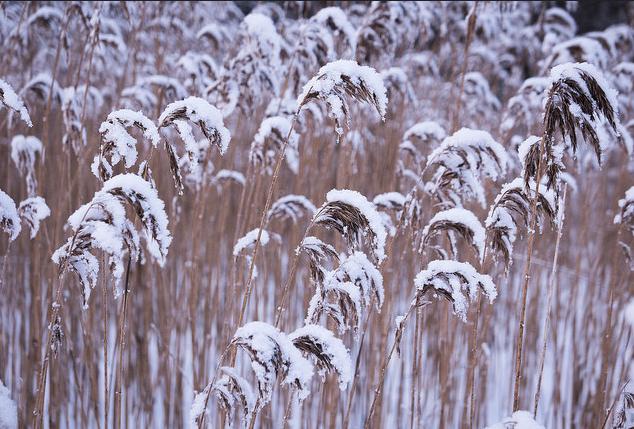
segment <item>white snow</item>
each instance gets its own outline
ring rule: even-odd
[[[287,336],[293,342],[302,337],[306,337],[321,346],[321,353],[327,355],[330,362],[338,374],[339,386],[341,390],[345,390],[352,379],[353,373],[351,360],[348,349],[345,347],[344,343],[329,330],[319,325],[309,324],[295,330]]]
[[[373,204],[368,201],[367,198],[357,191],[344,189],[339,190],[333,189],[327,193],[325,202],[323,207],[329,203],[338,202],[344,203],[352,206],[359,210],[363,216],[367,219],[370,228],[376,237],[373,251],[380,264],[385,258],[385,249],[387,234],[383,221],[379,213],[376,209]],[[319,210],[314,217],[313,222],[317,223],[321,217]]]
[[[415,137],[424,141],[433,143],[443,141],[446,137],[446,131],[441,125],[434,121],[424,121],[416,124],[409,128],[403,135],[403,143],[407,142],[411,142],[412,138]]]
[[[510,428],[515,429],[545,429],[545,426],[541,425],[534,420],[531,413],[527,411],[520,411],[513,412],[513,415],[509,417],[504,418],[501,422],[495,424],[487,427],[484,429],[506,429]]]
[[[15,240],[21,231],[21,225],[15,202],[10,196],[0,189],[0,226],[9,236],[9,241]]]
[[[11,398],[11,393],[8,388],[4,384],[0,379],[0,428],[5,429],[18,429],[17,404]]]
[[[310,393],[310,383],[313,373],[313,366],[292,343],[288,336],[270,324],[259,321],[255,321],[246,324],[238,329],[234,334],[233,341],[243,346],[252,353],[251,366],[261,387],[264,391],[265,396],[259,406],[264,406],[270,399],[272,388],[278,376],[283,376],[283,384],[291,385],[297,389],[297,394],[300,401],[306,398]],[[281,363],[283,373],[278,373],[275,362]]]
[[[497,296],[497,291],[494,283],[489,275],[478,273],[469,263],[450,260],[436,260],[430,262],[425,270],[420,271],[416,276],[414,283],[416,287],[419,291],[423,291],[425,287],[431,286],[434,290],[443,290],[450,294],[453,300],[454,313],[462,320],[466,323],[467,307],[467,299],[462,291],[463,287],[467,289],[469,300],[474,300],[479,287],[481,286],[485,295],[491,303]],[[461,282],[466,281],[466,285]]]
[[[462,208],[452,208],[436,213],[425,227],[422,234],[424,237],[428,234],[431,227],[438,222],[447,222],[461,224],[473,232],[473,244],[477,249],[480,259],[483,258],[485,246],[485,230],[478,218],[469,210]]]
[[[371,67],[358,65],[356,61],[348,60],[338,60],[322,66],[318,73],[305,84],[297,99],[297,103],[300,108],[309,101],[307,97],[315,97],[326,101],[330,108],[330,116],[340,124],[346,123],[348,107],[342,97],[344,81],[344,76],[356,86],[364,86],[370,93],[381,119],[384,121],[388,102],[387,92],[380,74]],[[337,130],[337,134],[341,135],[344,130]]]
[[[334,277],[330,277],[331,281],[335,279],[340,283],[351,282],[360,289],[361,304],[366,307],[370,304],[373,294],[376,298],[375,307],[380,311],[384,300],[385,294],[383,286],[383,278],[380,272],[372,262],[367,257],[364,252],[357,251],[346,257],[340,258],[340,264],[334,273]]]
[[[43,154],[43,146],[41,142],[37,137],[33,136],[15,135],[11,141],[11,158],[16,167],[25,178],[27,185],[27,191],[30,196],[36,192],[37,183],[35,172],[35,164],[38,157],[42,158]]]
[[[32,239],[37,235],[40,226],[40,222],[47,218],[51,213],[50,209],[46,203],[45,199],[38,196],[25,199],[20,203],[18,209],[19,214],[27,223],[31,229],[30,234],[30,238]]]
[[[270,218],[275,217],[287,218],[291,220],[295,223],[302,217],[305,211],[313,217],[317,209],[313,203],[304,196],[302,195],[289,194],[280,198],[272,204],[267,216]]]
[[[27,109],[24,104],[21,98],[17,95],[13,89],[7,82],[0,78],[0,101],[4,104],[10,109],[14,110],[20,114],[20,118],[30,127],[33,125]]]
[[[618,224],[622,223],[624,219],[634,219],[634,185],[626,191],[624,198],[618,201],[618,205],[621,210],[621,213],[617,214],[614,219],[614,223]]]
[[[233,255],[237,256],[245,249],[250,246],[255,245],[260,230],[261,229],[257,228],[252,230],[247,233],[237,241],[233,249]],[[269,235],[266,230],[262,230],[260,238],[260,245],[265,246],[269,241]]]
[[[373,204],[378,207],[383,207],[387,209],[399,210],[402,209],[406,201],[406,197],[402,194],[398,192],[388,192],[377,195],[373,200]]]
[[[184,99],[170,103],[159,117],[159,129],[170,124],[176,119],[180,119],[184,116],[194,123],[200,126],[202,131],[210,141],[210,143],[218,145],[221,155],[224,155],[229,145],[231,137],[229,130],[224,126],[223,115],[218,109],[202,98],[191,96]]]

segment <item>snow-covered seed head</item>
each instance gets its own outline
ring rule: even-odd
[[[0,189],[0,226],[9,236],[9,241],[15,240],[18,236],[21,230],[21,224],[15,202],[10,196]]]
[[[388,100],[381,76],[371,67],[358,65],[355,61],[347,60],[339,60],[327,64],[320,69],[316,76],[309,80],[298,97],[297,103],[300,111],[304,105],[314,100],[321,100],[327,103],[330,109],[329,115],[335,122],[338,142],[344,133],[344,123],[349,129],[350,125],[350,109],[346,97],[350,97],[362,102],[368,103],[374,106],[382,119],[385,118]]]
[[[257,321],[248,323],[237,330],[231,344],[245,350],[251,359],[251,365],[258,382],[259,398],[258,406],[262,407],[270,401],[273,387],[279,376],[283,377],[282,383],[289,385],[296,389],[300,401],[306,398],[310,393],[310,383],[313,373],[313,366],[293,343],[288,336],[273,326],[264,322]]]
[[[504,185],[491,207],[485,223],[488,240],[493,256],[497,258],[500,253],[503,258],[507,273],[512,261],[511,257],[514,243],[518,234],[518,224],[528,228],[531,201],[536,190],[536,186],[534,181],[529,182],[529,188],[525,187],[524,180],[520,177]],[[538,223],[542,226],[544,218],[554,221],[556,213],[556,202],[554,192],[540,185],[538,200]],[[530,193],[526,189],[530,189]]]
[[[192,96],[169,104],[159,118],[159,129],[174,124],[185,145],[185,150],[188,156],[191,170],[198,168],[200,148],[199,142],[194,137],[192,128],[187,121],[196,124],[211,146],[216,145],[223,156],[229,145],[231,136],[229,131],[224,125],[222,113],[215,107],[202,98]],[[166,148],[170,162],[170,166],[175,184],[181,194],[183,190],[182,175],[180,169],[180,158],[171,142],[166,141]]]
[[[267,218],[270,222],[271,219],[291,220],[294,224],[305,214],[313,216],[317,210],[313,203],[304,196],[291,194],[282,197],[272,204],[267,214]]]
[[[327,193],[326,201],[317,212],[313,220],[314,224],[320,224],[337,230],[341,235],[347,239],[350,248],[360,247],[362,237],[367,237],[372,251],[372,258],[380,264],[385,258],[385,248],[387,233],[381,216],[372,203],[367,200],[365,196],[356,191],[345,190],[332,190]]]
[[[30,238],[33,239],[37,234],[39,230],[41,222],[49,216],[50,216],[51,212],[43,197],[35,196],[35,197],[31,197],[24,200],[19,204],[18,211],[20,217],[28,226],[30,230]]]
[[[11,159],[19,171],[25,178],[27,186],[27,192],[29,196],[36,194],[37,188],[37,180],[35,172],[35,166],[38,159],[42,161],[44,151],[42,143],[37,137],[33,136],[15,135],[11,141]]]
[[[102,136],[99,153],[95,158],[91,167],[93,174],[105,182],[113,176],[113,167],[122,160],[127,171],[137,162],[138,152],[136,146],[138,141],[126,129],[133,127],[139,129],[155,148],[159,145],[160,137],[156,125],[142,113],[126,109],[122,109],[110,113],[99,129]]]
[[[415,285],[417,289],[417,295],[416,300],[422,300],[430,294],[440,295],[453,304],[454,313],[465,323],[469,302],[474,300],[479,289],[492,303],[497,295],[496,288],[490,276],[478,273],[469,263],[450,260],[437,260],[429,263],[426,269],[418,273],[415,279]]]
[[[310,356],[315,361],[318,371],[323,372],[336,372],[339,382],[340,389],[343,390],[348,386],[352,378],[352,362],[348,351],[343,342],[338,338],[329,330],[319,325],[307,325],[289,334],[289,337],[297,349]]]
[[[13,111],[19,113],[21,119],[30,127],[32,127],[32,122],[27,109],[23,101],[16,93],[10,85],[4,80],[0,79],[0,103],[8,108]]]
[[[168,221],[163,202],[158,196],[156,189],[141,177],[134,174],[123,174],[115,176],[104,183],[102,189],[95,194],[92,200],[75,211],[69,218],[68,223],[73,232],[65,244],[54,252],[52,260],[59,265],[59,276],[70,270],[78,275],[82,289],[83,304],[85,309],[92,288],[96,285],[99,269],[99,261],[92,251],[102,250],[109,258],[110,270],[116,281],[119,281],[124,271],[124,251],[128,251],[132,261],[138,260],[141,252],[140,237],[135,225],[126,215],[126,206],[132,210],[142,222],[147,251],[163,267],[172,238],[168,228]]]
[[[427,168],[433,167],[435,169],[432,181],[425,186],[441,203],[452,206],[462,206],[462,200],[475,199],[484,207],[485,203],[485,194],[481,177],[488,177],[495,180],[505,174],[508,164],[508,154],[502,145],[494,140],[488,132],[466,128],[462,128],[452,135],[444,139],[441,145],[430,154],[427,161]]]
[[[306,319],[306,324],[314,324],[318,323],[322,315],[329,317],[335,324],[339,332],[342,333],[350,329],[356,334],[359,329],[360,318],[363,313],[363,307],[361,303],[361,293],[359,287],[351,282],[328,281],[326,278],[322,285],[318,285],[317,289],[309,304]]]
[[[258,131],[254,137],[249,154],[249,159],[252,165],[259,166],[263,168],[267,175],[272,175],[273,171],[278,154],[281,150],[287,137],[288,137],[288,142],[285,154],[286,163],[293,173],[298,174],[299,164],[298,142],[299,136],[292,128],[291,120],[285,116],[273,116],[263,120]]]
[[[554,144],[555,135],[559,133],[564,141],[572,147],[574,153],[578,148],[577,131],[581,133],[584,139],[594,150],[600,164],[604,145],[600,138],[600,128],[608,125],[617,136],[617,127],[619,123],[618,114],[618,103],[616,91],[609,86],[598,69],[587,63],[567,63],[552,68],[550,75],[551,83],[545,102],[544,129],[547,140],[545,145],[550,146]]]
[[[248,420],[255,408],[256,404],[256,397],[249,382],[239,374],[235,368],[231,367],[221,367],[220,370],[223,374],[221,378],[215,382],[213,386],[209,385],[201,392],[196,395],[193,402],[190,415],[192,423],[192,427],[198,427],[201,420],[205,412],[204,407],[206,400],[210,393],[214,393],[218,398],[220,405],[225,411],[228,417],[228,427],[232,427],[232,419],[235,414],[239,412],[239,418],[246,428],[248,424]]]
[[[432,239],[443,232],[447,232],[450,236],[450,246],[451,254],[453,258],[457,257],[457,245],[454,234],[458,234],[460,236],[475,249],[478,260],[482,259],[484,253],[485,243],[485,230],[479,220],[471,211],[460,208],[452,208],[438,213],[433,217],[425,227],[422,234],[421,250],[425,250],[426,246],[431,246],[432,250],[438,247],[431,245]]]
[[[316,284],[322,284],[327,270],[323,265],[328,259],[338,263],[339,259],[337,252],[331,245],[325,243],[312,235],[304,238],[302,242],[296,251],[299,253],[305,253],[309,259],[309,268],[311,277]]]

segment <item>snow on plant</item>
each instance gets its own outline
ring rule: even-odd
[[[294,95],[300,91],[302,83],[321,66],[331,61],[335,58],[335,51],[333,38],[331,33],[327,27],[313,20],[309,20],[300,25],[293,50],[291,54],[294,58],[290,65],[289,75],[292,80],[286,90],[285,94]]]
[[[249,154],[250,161],[253,165],[260,166],[265,173],[272,176],[276,160],[285,144],[287,137],[288,141],[284,154],[286,162],[289,168],[293,173],[297,174],[299,170],[299,165],[298,142],[299,136],[293,129],[291,120],[287,117],[281,116],[273,116],[263,120],[253,140]]]
[[[337,263],[339,262],[339,257],[334,247],[313,236],[307,236],[302,241],[296,250],[296,254],[305,253],[309,259],[309,268],[312,280],[317,284],[322,284],[327,273],[328,269],[323,265],[325,261],[329,259]]]
[[[335,6],[322,8],[314,15],[310,19],[310,20],[328,28],[332,31],[334,37],[338,42],[335,46],[343,46],[343,49],[338,50],[341,58],[349,56],[354,56],[354,51],[356,43],[356,33],[354,28],[348,19],[345,12],[340,8]]]
[[[354,253],[340,260],[339,266],[334,272],[334,277],[338,282],[343,283],[350,282],[359,288],[361,305],[366,308],[371,304],[373,297],[376,308],[380,312],[384,299],[383,277],[377,268],[367,257],[365,253],[356,250]]]
[[[259,398],[258,409],[262,408],[270,401],[273,388],[278,377],[282,377],[282,383],[296,389],[299,401],[304,400],[310,393],[310,383],[313,373],[313,365],[302,354],[300,350],[296,347],[288,336],[273,326],[263,322],[255,321],[238,328],[233,337],[232,344],[245,350],[251,359],[251,365],[258,383]]]
[[[319,325],[309,325],[302,326],[287,336],[297,348],[308,356],[312,357],[319,372],[323,377],[327,371],[335,371],[338,377],[339,385],[340,390],[345,390],[348,385],[351,381],[353,376],[351,359],[348,351],[343,342],[338,338],[329,330]]]
[[[254,11],[245,17],[241,25],[240,36],[240,51],[224,65],[217,80],[206,89],[206,94],[221,110],[224,116],[229,116],[239,106],[245,113],[268,96],[277,96],[279,92],[279,72],[280,52],[283,42],[270,18]]]
[[[388,192],[377,195],[373,200],[373,203],[377,208],[385,210],[390,210],[398,212],[402,210],[406,202],[406,197],[402,194],[398,192]]]
[[[22,100],[8,83],[2,79],[0,79],[0,103],[5,106],[9,109],[19,113],[21,120],[25,122],[29,127],[32,127],[32,122],[27,109],[24,104]]]
[[[18,213],[21,219],[29,226],[30,232],[30,238],[33,239],[37,234],[40,227],[40,223],[45,219],[50,216],[51,212],[43,197],[36,196],[34,197],[30,197],[20,202],[18,209]]]
[[[362,237],[366,237],[373,251],[372,256],[380,263],[385,259],[386,232],[382,218],[372,203],[367,200],[365,196],[356,191],[343,189],[339,190],[333,189],[327,193],[325,202],[315,215],[313,223],[336,229],[339,233],[347,239],[350,248],[359,247]]]
[[[447,136],[444,128],[437,121],[423,121],[417,123],[408,129],[403,136],[401,146],[404,149],[412,147],[416,148],[421,147],[425,149],[430,148],[434,148],[442,142]]]
[[[507,273],[512,261],[512,255],[513,245],[518,235],[518,225],[529,226],[529,217],[532,200],[536,191],[536,185],[534,181],[530,181],[527,189],[523,178],[519,177],[503,186],[490,208],[485,224],[493,256],[497,257],[501,253]],[[538,200],[538,225],[542,225],[545,217],[554,223],[556,212],[556,197],[553,191],[548,189],[544,186],[540,186]],[[530,193],[526,190],[530,189]]]
[[[450,236],[451,258],[457,257],[457,242],[454,234],[459,235],[473,247],[480,261],[483,259],[485,248],[485,230],[476,216],[469,210],[461,208],[452,208],[436,213],[428,223],[423,230],[420,251],[429,246],[432,239],[438,235],[446,232]],[[435,245],[430,247],[438,252],[442,248]],[[445,252],[439,252],[441,255]]]
[[[216,145],[223,156],[229,145],[231,137],[229,130],[225,128],[222,113],[202,98],[192,96],[169,104],[159,118],[159,129],[173,124],[184,142],[191,170],[195,171],[198,167],[200,148],[199,144],[194,137],[191,126],[185,121],[190,121],[198,126],[210,145]],[[170,161],[170,166],[175,184],[181,194],[183,190],[182,175],[180,169],[179,158],[174,146],[167,140],[165,145]]]
[[[208,384],[202,391],[195,395],[190,411],[190,428],[197,428],[201,422],[206,409],[208,399],[211,393],[215,393],[221,406],[226,412],[228,417],[227,424],[229,428],[233,427],[232,416],[239,412],[239,417],[243,424],[244,428],[248,427],[249,418],[255,409],[256,405],[256,397],[249,382],[238,373],[235,368],[225,366],[219,369],[224,375],[213,384]]]
[[[237,257],[246,249],[254,246],[257,239],[259,233],[259,229],[255,228],[247,233],[236,242],[233,249],[233,255]],[[263,230],[261,234],[260,241],[261,245],[266,245],[269,241],[269,235],[267,231]]]
[[[634,185],[625,192],[625,197],[619,200],[618,204],[620,211],[614,218],[614,224],[625,224],[630,228],[634,228]]]
[[[427,168],[435,168],[432,180],[426,186],[430,192],[441,202],[453,206],[461,206],[463,200],[476,199],[484,208],[485,204],[485,194],[481,179],[482,176],[496,180],[504,174],[509,163],[507,154],[504,148],[485,131],[463,128],[452,135],[444,139],[441,145],[430,154],[427,160]]]
[[[426,269],[418,273],[414,281],[417,291],[417,299],[421,299],[430,295],[435,296],[440,295],[453,304],[454,313],[465,323],[469,302],[474,300],[479,289],[492,303],[497,295],[497,290],[490,276],[478,273],[469,263],[450,260],[436,260],[429,263]]]
[[[305,320],[307,324],[317,324],[323,314],[329,317],[335,324],[339,332],[343,333],[351,328],[355,334],[358,333],[360,320],[364,308],[361,303],[361,291],[353,282],[340,282],[332,279],[333,273],[327,273],[322,285],[318,283],[315,293],[309,303]]]
[[[610,87],[597,68],[587,63],[566,63],[552,69],[550,75],[551,82],[545,102],[544,125],[544,140],[541,144],[544,149],[537,152],[546,158],[548,166],[557,165],[565,147],[569,145],[576,154],[578,144],[577,131],[581,133],[585,141],[594,149],[597,159],[600,165],[602,154],[606,148],[602,133],[603,127],[607,125],[617,135],[617,127],[620,123],[618,117],[618,103],[616,91]],[[528,175],[526,179],[539,176],[538,167],[540,156],[524,157],[524,169]],[[547,170],[548,186],[553,187],[557,182],[559,170]],[[561,136],[562,141],[555,140],[557,135]]]
[[[118,284],[124,270],[124,251],[128,250],[130,262],[139,260],[141,250],[139,233],[126,213],[126,206],[131,208],[143,225],[144,237],[148,252],[160,266],[164,265],[169,246],[172,240],[168,227],[168,221],[163,202],[158,196],[156,189],[136,174],[123,174],[115,176],[104,183],[102,189],[95,194],[92,200],[75,211],[68,219],[68,223],[73,233],[68,239],[66,243],[54,252],[52,259],[59,267],[60,276],[69,270],[76,273],[81,284],[84,308],[86,308],[91,289],[95,287],[100,264],[93,251],[100,250],[108,255],[111,273]]]
[[[37,137],[33,136],[15,135],[11,141],[11,158],[17,169],[24,177],[26,182],[28,195],[35,195],[37,191],[37,180],[35,172],[35,165],[38,158],[42,161],[44,153],[42,143]]]
[[[357,251],[350,255],[337,258],[331,256],[335,249],[319,246],[316,250],[321,251],[326,250],[323,255],[311,256],[311,273],[316,285],[316,290],[310,301],[305,323],[317,323],[323,314],[333,320],[341,333],[351,328],[357,333],[361,315],[374,301],[376,309],[380,311],[384,300],[383,278],[380,272],[364,253]],[[328,271],[320,264],[327,256],[340,263],[335,269]]]
[[[512,416],[504,418],[503,420],[498,423],[486,427],[485,429],[506,429],[510,427],[514,429],[545,429],[545,426],[538,423],[534,420],[533,416],[530,412],[521,410],[513,413]]]
[[[94,158],[91,168],[94,175],[105,182],[113,176],[113,167],[122,161],[126,171],[136,164],[138,156],[137,145],[137,140],[128,132],[128,128],[134,127],[142,131],[144,137],[149,140],[153,147],[157,148],[160,141],[160,137],[156,125],[141,112],[137,112],[127,109],[112,111],[100,126],[99,131],[102,137],[99,154]]]
[[[630,238],[634,238],[634,185],[625,192],[624,198],[618,201],[619,212],[617,214],[614,218],[614,223],[619,225],[632,233]],[[634,256],[632,253],[631,245],[621,239],[618,243],[624,252],[625,256],[629,263],[630,270],[634,272]]]
[[[289,219],[296,223],[305,213],[313,217],[317,209],[313,203],[304,196],[298,195],[290,194],[280,198],[275,202],[272,205],[268,212],[267,217],[269,220],[277,218],[282,220]]]
[[[215,175],[212,180],[217,186],[222,184],[231,182],[236,183],[242,186],[244,186],[246,182],[244,175],[240,172],[233,170],[223,169],[218,171]]]
[[[18,236],[21,230],[21,224],[15,202],[10,196],[0,189],[0,226],[9,236],[9,241],[14,241]]]
[[[349,107],[346,96],[356,99],[361,102],[365,102],[374,106],[382,119],[385,119],[388,100],[385,87],[380,75],[371,67],[358,65],[355,61],[347,60],[338,60],[324,65],[317,74],[307,82],[296,100],[300,110],[307,104],[313,100],[320,100],[326,102],[330,110],[329,115],[335,121],[337,138],[338,143],[345,132],[343,127],[345,123],[350,129]]]
[[[522,135],[530,134],[537,131],[536,129],[542,121],[543,96],[550,83],[549,79],[545,77],[530,77],[524,81],[518,90],[516,95],[512,97],[508,100],[506,110],[500,127],[502,132],[509,136],[512,133]]]

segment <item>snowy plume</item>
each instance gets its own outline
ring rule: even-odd
[[[237,257],[247,248],[252,248],[255,244],[258,238],[259,228],[257,228],[250,231],[238,240],[234,246],[233,251],[233,255]],[[260,245],[265,246],[269,241],[269,235],[266,230],[262,230],[260,238]]]
[[[250,162],[254,165],[261,166],[268,175],[272,175],[278,155],[284,145],[285,140],[288,138],[288,143],[284,154],[286,162],[289,168],[293,173],[297,174],[299,170],[298,140],[299,136],[292,128],[292,122],[288,117],[280,116],[273,116],[263,120],[253,140],[249,154]]]
[[[358,65],[355,61],[345,60],[339,60],[327,64],[321,68],[317,74],[305,84],[302,92],[298,97],[297,101],[300,111],[304,105],[314,100],[321,100],[327,103],[330,109],[329,116],[335,121],[337,137],[337,142],[344,135],[344,123],[350,128],[350,108],[345,96],[350,97],[361,102],[365,102],[374,106],[382,119],[385,118],[388,101],[384,84],[380,75],[371,67]]]
[[[469,263],[450,260],[437,260],[429,263],[426,269],[418,273],[414,282],[417,289],[418,298],[424,298],[428,293],[440,295],[452,303],[455,314],[466,323],[468,302],[475,299],[478,289],[492,302],[497,296],[496,288],[490,276],[478,273]],[[465,289],[468,295],[465,296]]]
[[[21,224],[15,202],[10,196],[0,189],[0,226],[9,236],[9,241],[15,241],[21,230]]]
[[[600,136],[602,136],[603,127],[611,128],[614,133],[618,134],[617,127],[620,123],[618,117],[618,104],[616,91],[609,86],[598,69],[587,63],[567,63],[553,68],[550,74],[551,84],[545,102],[544,129],[546,156],[563,151],[563,147],[559,149],[555,138],[558,133],[563,140],[564,147],[570,145],[574,154],[578,147],[577,132],[579,131],[586,142],[594,149],[598,162],[601,163],[601,156],[606,147]],[[548,183],[549,187],[555,186],[554,177]]]
[[[233,337],[232,343],[246,351],[251,360],[251,366],[258,382],[259,398],[259,407],[263,407],[270,401],[274,384],[279,376],[283,378],[282,383],[290,386],[297,390],[298,397],[300,401],[306,398],[310,393],[310,383],[313,373],[313,365],[303,356],[301,352],[286,335],[273,326],[264,322],[255,321],[248,323],[237,330]]]
[[[11,141],[11,158],[16,167],[25,178],[26,182],[28,195],[34,195],[37,191],[37,180],[35,172],[35,166],[38,156],[41,161],[43,157],[43,148],[42,143],[36,136],[31,136],[15,135]]]
[[[356,191],[348,190],[333,190],[327,192],[326,201],[318,211],[313,219],[313,223],[336,229],[339,233],[347,239],[350,248],[359,247],[362,237],[366,237],[373,250],[373,256],[380,264],[385,258],[385,247],[387,234],[381,216],[372,203],[367,200],[365,196]]]
[[[352,362],[348,351],[343,342],[338,338],[329,330],[319,325],[306,325],[289,334],[288,337],[299,350],[312,357],[316,364],[318,371],[324,375],[326,371],[333,371],[337,373],[340,389],[344,391],[352,379]]]
[[[330,245],[313,236],[307,236],[302,241],[300,245],[296,250],[296,254],[305,253],[309,259],[309,266],[311,277],[315,283],[319,284],[323,283],[327,270],[322,263],[329,259],[338,263],[339,261],[339,257],[335,249]]]
[[[421,251],[428,246],[435,250],[438,246],[431,246],[430,242],[436,236],[444,232],[448,233],[450,237],[451,253],[453,258],[457,257],[457,245],[454,234],[457,234],[469,243],[475,250],[479,260],[483,259],[485,244],[485,231],[482,225],[478,219],[471,211],[461,208],[453,208],[436,213],[424,228],[422,234]]]
[[[504,185],[491,207],[485,223],[494,257],[502,254],[507,272],[512,261],[511,257],[514,243],[518,234],[518,224],[528,228],[531,201],[536,191],[536,183],[531,180],[527,188],[523,178],[519,177]],[[542,225],[545,217],[554,222],[556,207],[556,198],[553,191],[541,184],[539,191],[537,210],[538,216],[538,224]],[[530,194],[526,191],[530,188]]]
[[[141,253],[139,234],[133,223],[126,215],[126,204],[135,213],[143,225],[144,236],[149,254],[163,267],[172,238],[168,229],[168,219],[165,213],[164,204],[153,187],[139,176],[132,174],[124,174],[115,176],[104,183],[102,189],[95,194],[92,200],[75,211],[67,221],[73,233],[66,243],[54,252],[52,260],[59,265],[60,275],[69,269],[77,274],[82,286],[82,294],[85,308],[91,289],[95,287],[99,268],[98,259],[90,252],[99,249],[109,256],[110,269],[116,281],[120,280],[124,270],[124,251],[127,249],[133,261],[137,261]]]
[[[460,206],[463,199],[476,199],[484,208],[485,204],[485,193],[480,176],[488,177],[495,181],[505,173],[508,163],[508,156],[504,148],[485,131],[463,128],[445,139],[441,145],[430,154],[427,161],[427,168],[435,168],[432,182],[427,184],[429,191],[438,198],[441,202],[455,206]]]
[[[138,152],[136,146],[138,142],[126,129],[134,127],[142,131],[144,137],[149,140],[154,148],[158,146],[160,139],[156,125],[142,113],[126,109],[122,109],[110,113],[99,129],[102,136],[99,155],[95,157],[91,168],[94,175],[104,181],[109,180],[113,174],[113,167],[122,161],[126,170],[130,169],[137,162]]]
[[[30,238],[33,239],[37,234],[39,230],[40,224],[43,220],[50,216],[51,212],[43,197],[36,196],[35,197],[31,197],[24,200],[19,204],[18,211],[20,218],[30,227]]]
[[[19,113],[22,120],[30,127],[32,127],[32,123],[27,109],[24,104],[22,100],[15,92],[11,86],[4,80],[0,79],[0,105],[4,105],[11,110]]]
[[[513,412],[513,415],[505,418],[500,422],[490,426],[488,426],[484,429],[505,429],[509,428],[518,429],[545,429],[545,426],[541,425],[534,420],[532,414],[527,411],[520,411]]]
[[[167,106],[159,118],[159,129],[173,124],[184,142],[191,170],[195,171],[198,167],[200,146],[194,137],[191,127],[187,121],[196,124],[211,146],[216,145],[223,156],[228,148],[231,137],[229,130],[224,126],[223,117],[220,111],[205,100],[198,97],[189,97],[182,100],[171,103]],[[173,145],[166,140],[166,148],[170,161],[170,166],[175,184],[181,194],[183,189],[179,158]]]
[[[266,217],[270,220],[276,218],[284,220],[285,219],[291,220],[295,223],[306,213],[313,217],[317,210],[313,203],[304,196],[291,194],[282,197],[272,204]]]

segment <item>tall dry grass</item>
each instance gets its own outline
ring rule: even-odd
[[[631,408],[633,275],[626,251],[633,243],[631,216],[614,225],[614,217],[628,206],[619,202],[633,184],[632,152],[634,32],[628,23],[580,36],[569,12],[541,3],[392,2],[371,4],[344,2],[329,10],[310,2],[258,3],[254,24],[232,3],[101,3],[3,2],[0,8],[0,78],[9,83],[27,107],[33,127],[0,102],[0,189],[18,203],[36,195],[44,198],[51,211],[32,240],[26,222],[16,241],[0,230],[0,377],[17,405],[19,427],[189,427],[190,411],[197,392],[203,392],[207,412],[194,423],[211,428],[244,423],[246,427],[404,427],[483,428],[519,410],[536,410],[536,419],[548,428],[621,427]],[[113,156],[100,126],[123,108],[141,111],[161,133],[158,146],[145,136],[143,123],[126,124],[136,142],[137,162],[125,170],[147,179],[164,203],[172,239],[163,267],[154,260],[141,239],[139,263],[128,250],[123,252],[121,280],[116,284],[106,253],[94,251],[101,268],[84,310],[84,289],[72,271],[62,275],[50,256],[74,234],[66,225],[70,215],[91,199],[109,177],[92,174],[91,161]],[[338,309],[355,310],[342,291],[320,289],[325,276],[355,251],[364,251],[382,278],[384,297],[375,292],[358,312],[328,318],[326,309],[312,320],[333,332],[350,351],[352,378],[343,391],[335,370],[308,383],[309,396],[297,406],[297,389],[283,387],[286,364],[271,366],[274,382],[268,403],[251,407],[243,394],[245,382],[257,395],[259,385],[250,368],[255,351],[235,330],[251,321],[263,321],[288,334],[303,355],[329,370],[332,365],[316,340],[290,334],[302,327],[316,291]],[[569,106],[554,110],[564,119],[544,123],[544,99],[553,65],[587,61],[618,91],[619,139],[607,123],[572,125]],[[326,63],[350,58],[379,71],[389,99],[385,117],[368,87],[347,79],[336,91],[346,114],[332,119],[332,100],[307,88],[304,109],[296,104],[302,88]],[[461,318],[455,315],[456,296],[414,279],[440,259],[455,259],[490,277],[498,290],[495,301],[474,295]],[[388,233],[382,263],[373,253],[376,244],[363,214],[340,204],[323,205],[331,189],[358,190],[380,212]],[[192,96],[201,97],[221,112],[232,141],[223,155],[219,133],[181,110],[158,121],[169,104]],[[490,143],[436,152],[448,136],[463,127],[486,131],[510,158],[505,168],[488,163],[498,157]],[[440,212],[459,206],[471,211],[486,230],[486,243],[480,255],[471,223],[429,222]],[[36,136],[43,144],[29,172],[12,161],[12,142],[17,135]],[[485,221],[493,205],[509,208],[517,227],[509,252],[508,230],[493,230]],[[578,136],[577,157],[566,147],[560,168],[547,141],[555,133]],[[485,163],[472,171],[476,181],[449,160],[475,156]],[[522,164],[516,148],[531,135],[543,137]],[[235,242],[258,227],[254,242],[234,256]],[[261,126],[273,116],[287,119],[286,133]],[[144,228],[143,211],[126,205],[134,229]],[[576,102],[588,112],[607,100],[596,96]],[[552,208],[534,195],[561,190]],[[502,186],[523,174],[527,176],[499,200]],[[186,124],[190,127],[201,151],[187,145]],[[286,195],[305,196],[322,218],[300,199],[279,200]],[[401,193],[401,199],[374,198],[389,191]],[[563,185],[551,189],[541,175]],[[339,270],[341,284],[355,279]],[[550,222],[565,210],[563,224]],[[456,285],[445,272],[438,279]],[[120,162],[112,175],[125,172]]]

